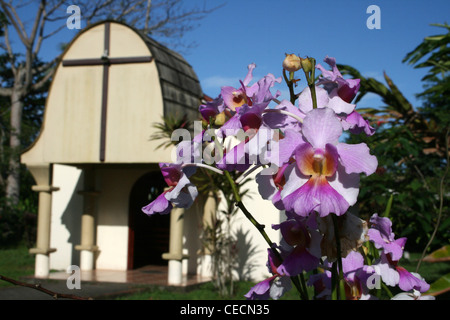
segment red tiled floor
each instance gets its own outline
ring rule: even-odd
[[[110,270],[103,270],[81,271],[81,281],[98,282],[129,283],[135,284],[154,285],[168,286],[168,266],[160,266],[150,265],[137,269],[124,271]],[[205,278],[195,275],[184,275],[182,284],[179,286],[187,286],[210,281],[210,278]],[[70,274],[63,272],[52,272],[47,279],[64,280],[68,279]]]

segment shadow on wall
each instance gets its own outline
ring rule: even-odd
[[[83,174],[80,174],[80,176],[69,201],[61,217],[61,223],[67,230],[69,234],[67,241],[71,247],[71,264],[76,265],[80,265],[80,252],[77,250],[75,250],[75,246],[81,243],[81,218],[83,210],[83,201],[82,196],[78,194],[77,190],[83,190],[84,179],[83,178]]]
[[[242,227],[236,231],[235,235],[236,243],[238,250],[238,259],[235,272],[236,271],[238,275],[238,279],[241,281],[253,280],[252,275],[254,271],[258,266],[255,260],[255,256],[261,252],[257,250],[257,246],[252,246],[251,242],[250,229],[244,232]]]

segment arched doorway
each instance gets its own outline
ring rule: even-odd
[[[162,215],[156,214],[150,217],[142,212],[141,208],[149,203],[162,193],[166,185],[161,173],[158,171],[148,173],[139,178],[132,188],[130,195],[129,212],[129,236],[128,259],[128,269],[135,269],[147,265],[167,265],[167,261],[162,259],[162,254],[169,251],[170,219],[170,214]]]

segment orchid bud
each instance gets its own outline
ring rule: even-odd
[[[302,68],[301,61],[300,57],[294,54],[286,54],[286,58],[284,60],[282,65],[285,70],[290,72],[294,72],[299,70]]]
[[[224,112],[223,112],[221,113],[220,113],[216,116],[215,121],[215,125],[222,126],[226,121],[226,117]]]
[[[310,58],[301,59],[300,57],[300,62],[303,69],[305,73],[308,73],[312,71],[313,65],[310,59]]]

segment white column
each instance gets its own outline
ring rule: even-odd
[[[214,222],[216,218],[216,214],[217,204],[216,199],[213,192],[210,191],[204,205],[203,216],[203,233],[214,232]],[[201,271],[200,275],[203,277],[212,277],[212,257],[211,255],[214,249],[212,243],[205,243],[202,251],[201,262]]]
[[[39,196],[37,230],[36,248],[31,248],[29,252],[36,255],[35,260],[35,277],[42,278],[48,277],[50,268],[50,261],[49,254],[56,251],[56,249],[50,248],[51,216],[52,192],[60,189],[52,186],[52,166],[48,163],[36,163],[27,166],[36,181],[37,185],[32,186],[32,190],[38,192]]]
[[[183,272],[182,263],[183,259],[189,258],[185,255],[183,255],[183,234],[184,216],[185,210],[182,208],[173,208],[171,212],[170,223],[170,232],[169,253],[165,253],[162,255],[163,259],[169,260],[168,265],[168,285],[181,285],[183,281]]]
[[[83,271],[92,271],[95,267],[95,256],[98,249],[95,243],[95,231],[96,225],[95,221],[96,203],[96,199],[100,193],[95,190],[95,175],[93,170],[87,167],[84,171],[84,183],[85,191],[78,191],[79,194],[83,195],[84,204],[82,217],[81,218],[81,244],[75,246],[75,249],[80,251],[80,269]]]

